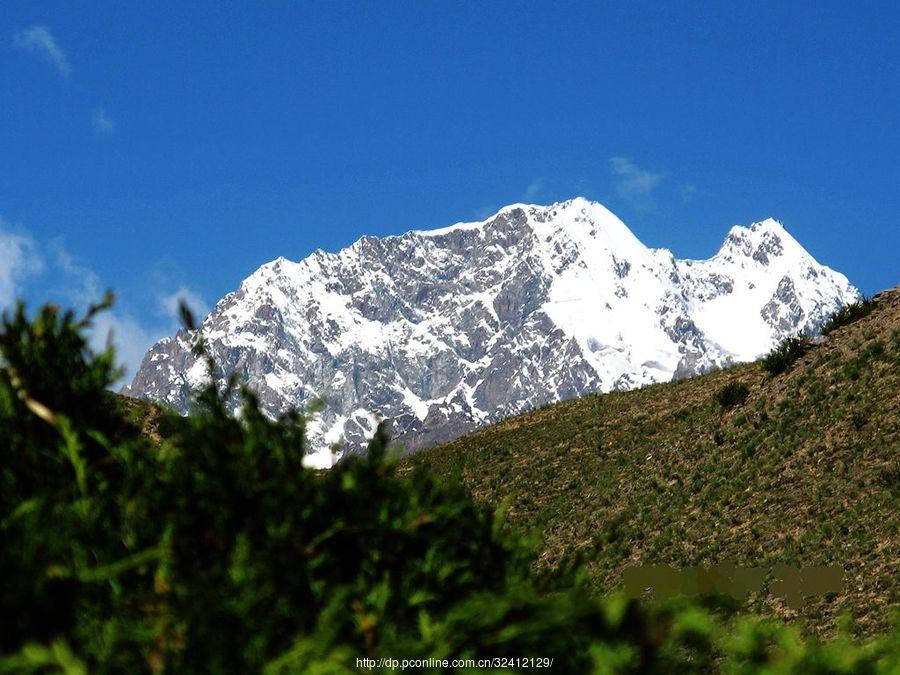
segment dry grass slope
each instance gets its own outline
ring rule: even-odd
[[[852,614],[859,632],[867,635],[886,628],[898,606],[900,554],[900,288],[878,294],[874,311],[850,325],[839,327],[781,375],[770,378],[759,364],[747,364],[693,379],[657,385],[634,391],[592,396],[542,408],[406,459],[461,478],[479,500],[492,504],[507,502],[510,525],[540,532],[543,544],[539,566],[549,570],[573,552],[584,554],[591,581],[600,593],[620,585],[623,568],[640,564],[709,565],[728,560],[744,566],[770,567],[780,562],[795,566],[841,564],[846,570],[847,587],[842,594],[809,599],[803,608],[795,612],[765,592],[750,597],[747,609],[797,620],[813,631],[831,635],[841,614]],[[729,383],[746,385],[750,393],[744,402],[726,411],[716,396]]]

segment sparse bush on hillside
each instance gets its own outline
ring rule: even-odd
[[[743,404],[747,400],[750,391],[746,384],[735,382],[730,382],[722,387],[717,393],[716,399],[721,406],[727,410]]]
[[[822,334],[828,335],[838,328],[848,325],[868,315],[874,309],[875,305],[874,300],[864,295],[861,300],[841,307],[831,315],[822,328]]]
[[[775,376],[785,372],[799,359],[806,354],[810,347],[811,343],[808,337],[799,333],[797,336],[788,337],[779,345],[768,353],[762,360],[762,364],[764,368],[770,375]]]
[[[896,634],[860,645],[823,646],[775,623],[748,622],[733,634],[708,612],[687,602],[677,610],[649,610],[620,597],[594,601],[581,587],[543,591],[530,576],[530,549],[491,513],[475,506],[465,490],[421,471],[399,476],[387,451],[385,427],[379,428],[366,456],[353,458],[322,474],[302,467],[306,417],[291,412],[274,421],[263,416],[251,391],[212,385],[198,394],[195,411],[157,446],[117,413],[105,389],[116,377],[112,351],[93,355],[81,333],[87,322],[45,307],[30,321],[21,307],[0,326],[0,567],[5,589],[0,596],[0,672],[357,673],[359,658],[438,659],[507,657],[552,658],[555,672],[707,672],[713,663],[733,672],[753,672],[771,666],[782,672],[834,672],[835,662],[846,672],[888,672],[899,663]],[[225,402],[237,393],[246,403],[239,421],[227,413]]]

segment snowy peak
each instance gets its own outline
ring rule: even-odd
[[[235,371],[255,389],[271,415],[325,396],[327,408],[309,427],[314,463],[325,466],[331,462],[330,443],[341,441],[346,452],[361,449],[381,417],[391,417],[396,435],[411,449],[449,439],[478,426],[549,402],[594,392],[628,388],[694,374],[759,356],[788,334],[817,330],[831,311],[859,295],[844,276],[818,264],[776,220],[731,229],[718,253],[708,260],[677,260],[668,250],[647,248],[618,217],[598,203],[579,198],[546,206],[523,204],[508,205],[486,220],[383,238],[364,237],[335,254],[318,250],[297,263],[280,257],[264,265],[220,301],[199,327],[224,376]],[[164,402],[185,411],[191,388],[203,380],[204,368],[190,352],[193,336],[183,333],[154,345],[125,393]]]
[[[428,238],[443,237],[456,233],[476,232],[489,237],[500,230],[509,223],[545,239],[566,239],[583,243],[589,240],[606,242],[607,247],[622,250],[645,247],[621,220],[601,204],[580,197],[546,206],[518,203],[504,207],[484,221],[472,222],[462,222],[443,228],[428,230],[413,230],[402,237],[415,236]],[[498,228],[492,227],[498,222],[503,224]]]
[[[729,232],[716,257],[725,260],[737,260],[743,258],[748,258],[762,265],[767,265],[775,259],[786,261],[809,263],[815,260],[783,226],[780,222],[771,217],[747,227],[735,225]]]
[[[686,285],[691,291],[691,313],[700,329],[734,361],[753,360],[769,349],[791,332],[815,332],[837,306],[856,300],[860,296],[845,276],[819,264],[779,221],[769,218],[746,227],[733,226],[717,254],[706,261],[683,261],[679,266]],[[760,308],[752,312],[747,308]]]

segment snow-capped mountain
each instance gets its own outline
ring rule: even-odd
[[[410,450],[457,436],[476,427],[548,402],[594,392],[637,387],[757,358],[790,333],[814,332],[835,308],[860,296],[845,276],[817,263],[781,224],[772,219],[731,229],[720,250],[709,260],[676,260],[669,250],[646,248],[618,218],[600,204],[579,198],[549,206],[514,204],[483,221],[383,238],[365,237],[337,253],[316,252],[297,263],[281,258],[264,265],[219,302],[199,327],[224,375],[235,371],[257,391],[266,410],[272,414],[325,397],[327,405],[310,427],[311,465],[331,465],[330,443],[342,442],[344,452],[362,448],[380,416],[391,419],[396,438]],[[183,331],[152,346],[125,394],[160,401],[185,412],[191,389],[204,380],[205,368],[190,352],[195,335]]]

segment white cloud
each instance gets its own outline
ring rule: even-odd
[[[76,263],[75,259],[65,248],[60,240],[55,240],[50,243],[49,249],[53,256],[55,265],[68,279],[62,293],[69,301],[79,306],[86,305],[98,301],[102,298],[102,291],[99,276],[88,268]]]
[[[521,200],[526,203],[546,205],[556,202],[580,196],[589,197],[594,191],[586,178],[565,178],[561,179],[557,178],[537,177],[529,183]]]
[[[66,54],[57,42],[55,38],[45,26],[33,25],[15,35],[13,44],[16,48],[33,55],[50,64],[64,77],[68,77],[71,72],[71,67]]]
[[[115,130],[115,123],[106,111],[105,109],[97,107],[93,110],[91,120],[92,126],[96,134],[103,135],[112,134]]]
[[[637,208],[647,210],[654,208],[655,204],[653,193],[665,176],[663,173],[654,173],[639,167],[626,157],[617,156],[610,159],[611,172],[617,177],[615,188],[618,194],[629,201]]]
[[[151,346],[169,332],[169,326],[147,326],[125,309],[118,305],[97,315],[90,330],[89,342],[94,350],[102,350],[111,342],[116,350],[117,361],[125,370],[124,379],[128,379],[136,373],[144,356]],[[77,263],[73,257],[57,240],[50,245],[54,254],[56,266],[67,278],[65,295],[73,305],[83,311],[86,307],[101,300],[105,290],[98,275],[93,271]]]
[[[91,270],[76,263],[70,253],[56,240],[46,247],[47,262],[32,238],[26,235],[8,232],[0,218],[0,308],[8,308],[23,294],[23,283],[27,277],[39,274],[50,268],[61,276],[59,295],[69,304],[81,311],[102,298],[103,292],[99,277]],[[119,310],[109,310],[97,316],[89,338],[92,349],[101,350],[106,347],[108,339],[113,338],[120,361],[132,375],[150,344],[163,335],[158,331],[145,330],[132,316]]]
[[[548,189],[548,180],[543,177],[538,177],[532,181],[527,187],[523,199],[524,203],[534,203],[540,201],[546,196]]]
[[[159,298],[159,309],[160,313],[171,321],[174,328],[180,327],[180,316],[179,307],[183,301],[194,315],[198,323],[209,313],[210,309],[208,305],[200,294],[183,285],[179,289],[172,293]]]
[[[0,310],[11,306],[20,294],[21,290],[20,284],[27,276],[39,273],[43,268],[43,261],[33,241],[30,237],[8,231],[2,218],[0,218]]]
[[[102,350],[110,343],[114,344],[117,363],[124,368],[123,379],[117,384],[125,384],[135,375],[143,358],[151,346],[165,335],[165,331],[148,329],[131,315],[114,309],[101,312],[94,319],[90,334],[90,343],[93,349]]]
[[[484,206],[475,210],[474,214],[474,218],[479,221],[485,220],[496,213],[500,208],[496,206]]]
[[[76,259],[58,239],[40,246],[29,235],[13,232],[0,217],[0,310],[10,307],[16,299],[24,295],[30,277],[44,276],[34,281],[37,285],[31,292],[40,292],[42,301],[52,296],[59,304],[72,307],[78,312],[84,312],[88,306],[101,300],[106,289],[99,275]],[[105,349],[111,340],[115,347],[118,363],[125,368],[125,379],[130,379],[136,372],[145,354],[156,341],[176,331],[179,326],[176,318],[178,302],[183,299],[199,315],[208,313],[209,308],[200,294],[184,286],[172,293],[160,296],[157,318],[136,317],[124,303],[117,301],[114,307],[98,314],[94,320],[88,336],[91,347],[98,351]]]

